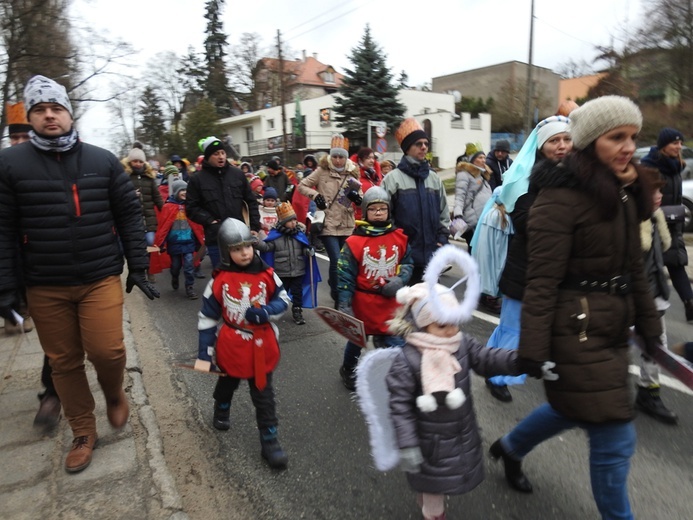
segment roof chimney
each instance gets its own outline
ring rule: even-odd
[[[318,53],[316,52],[313,53],[313,57],[316,61],[318,58]]]
[[[303,51],[302,49],[302,58],[304,62],[306,61],[306,57],[307,57],[305,48]]]

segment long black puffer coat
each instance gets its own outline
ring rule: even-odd
[[[122,273],[125,255],[130,270],[145,270],[148,264],[141,206],[133,186],[116,157],[105,149],[79,142],[67,152],[43,152],[29,142],[0,151],[0,290],[15,290],[18,284],[17,248],[21,253],[23,280],[26,285],[70,286],[87,284]]]
[[[462,494],[470,491],[482,482],[484,475],[484,464],[481,442],[471,394],[470,377],[471,370],[485,377],[506,374],[517,375],[516,351],[485,347],[469,335],[463,334],[461,345],[456,355],[462,369],[455,376],[456,387],[464,392],[466,400],[460,408],[451,410],[443,405],[433,412],[421,412],[416,405],[416,399],[421,393],[421,353],[413,346],[407,343],[395,359],[386,380],[390,393],[390,407],[399,449],[420,447],[424,460],[419,473],[407,473],[407,478],[412,489],[418,492],[441,494]]]

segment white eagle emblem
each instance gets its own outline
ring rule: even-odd
[[[385,245],[378,246],[379,257],[371,256],[369,246],[365,247],[362,263],[366,277],[370,279],[387,278],[391,277],[395,275],[399,256],[399,249],[397,245],[392,245],[393,252],[391,256],[387,257],[387,249]]]
[[[245,314],[248,308],[255,306],[266,304],[266,283],[261,281],[258,285],[260,291],[254,296],[250,295],[252,284],[248,283],[240,283],[237,292],[240,297],[234,297],[231,293],[228,283],[223,284],[222,291],[225,312],[230,323],[237,325],[240,327],[249,325],[245,319]],[[247,340],[252,338],[252,334],[235,328],[237,334]]]

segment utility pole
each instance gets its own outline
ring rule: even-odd
[[[280,96],[282,119],[282,146],[283,150],[282,155],[283,160],[282,161],[283,165],[286,165],[287,157],[287,147],[286,124],[285,90],[284,77],[284,63],[281,42],[280,30],[277,30],[277,44],[279,64],[279,74]]]
[[[533,56],[533,42],[534,20],[534,0],[531,0],[530,36],[529,41],[529,51],[527,75],[526,102],[525,125],[525,139],[527,139],[532,128],[532,115],[533,83],[532,78]]]

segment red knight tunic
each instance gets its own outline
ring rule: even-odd
[[[214,280],[212,289],[214,297],[222,306],[223,323],[219,332],[216,347],[217,364],[229,376],[244,379],[255,378],[257,388],[262,390],[266,383],[266,374],[274,371],[280,356],[275,326],[270,323],[258,325],[252,324],[245,320],[245,312],[250,307],[264,305],[269,301],[277,288],[274,278],[274,272],[272,268],[256,273],[219,271]]]
[[[373,335],[385,335],[389,334],[386,322],[393,317],[398,304],[395,298],[387,298],[376,292],[384,280],[397,275],[399,271],[398,267],[406,252],[408,241],[406,236],[401,229],[397,229],[392,232],[377,236],[367,236],[351,235],[346,241],[358,265],[358,274],[356,280],[356,289],[353,296],[352,305],[355,316],[364,322],[366,334]]]

